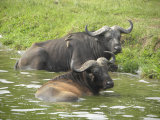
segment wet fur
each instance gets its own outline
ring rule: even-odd
[[[35,97],[46,101],[55,102],[72,102],[77,101],[80,96],[85,95],[90,95],[98,93],[102,89],[95,84],[97,83],[94,83],[93,76],[89,76],[87,72],[80,73],[70,72],[69,72],[62,75],[56,77],[51,80],[45,84],[40,87],[37,91],[35,95]]]

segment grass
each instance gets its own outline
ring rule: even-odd
[[[74,32],[84,31],[85,24],[88,24],[88,28],[90,31],[99,29],[101,27],[107,25],[109,26],[118,25],[124,28],[129,28],[129,22],[126,20],[131,20],[134,25],[134,29],[130,34],[122,35],[121,41],[123,48],[123,53],[117,55],[117,63],[121,68],[117,71],[124,72],[128,72],[136,74],[137,69],[141,71],[140,75],[144,77],[160,79],[160,39],[160,4],[159,0],[98,0],[100,1],[95,0],[89,1],[91,0],[1,0],[0,3],[0,35],[4,36],[0,40],[3,44],[19,50],[24,50],[30,47],[34,42],[38,42],[45,41],[51,39],[59,38],[69,33]]]

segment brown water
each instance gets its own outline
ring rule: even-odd
[[[56,73],[44,71],[14,71],[14,65],[17,60],[21,55],[16,51],[10,50],[0,46],[0,120],[21,120],[26,119],[33,120],[37,119],[38,120],[42,119],[47,120],[53,119],[62,120],[82,120],[86,119],[95,120],[102,120],[106,119],[115,120],[160,120],[160,81],[156,80],[150,80],[142,79],[136,75],[120,73],[109,73],[114,81],[116,87],[101,92],[100,94],[92,96],[87,96],[83,97],[77,102],[69,103],[71,102],[61,103],[57,103],[45,102],[35,98],[34,94],[41,85],[45,83],[52,78],[61,73]]]

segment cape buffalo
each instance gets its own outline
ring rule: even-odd
[[[98,92],[102,89],[106,89],[111,88],[115,85],[114,84],[108,73],[107,66],[108,68],[107,64],[113,64],[115,61],[115,57],[113,53],[109,52],[108,53],[112,55],[112,60],[108,61],[106,58],[102,57],[98,58],[97,61],[93,60],[89,60],[82,65],[79,69],[74,68],[73,63],[74,63],[74,59],[71,63],[71,69],[73,70],[62,75],[58,76],[54,78],[50,81],[41,86],[37,91],[35,95],[35,97],[45,101],[56,102],[70,102],[77,101],[79,97],[80,97],[83,95],[90,95],[100,93]]]
[[[104,51],[110,51],[114,53],[115,54],[120,53],[122,49],[120,43],[120,41],[121,33],[125,33],[127,34],[131,32],[133,27],[132,21],[128,21],[130,22],[130,26],[128,29],[124,29],[116,25],[112,27],[106,26],[105,26],[98,30],[94,32],[90,32],[87,30],[87,26],[86,24],[85,31],[85,32],[72,33],[62,38],[58,39],[45,41],[46,42],[35,43],[30,47],[16,63],[15,65],[15,69],[19,68],[20,69],[27,69],[44,70],[51,71],[55,72],[66,71],[70,70],[70,64],[73,59],[75,68],[78,68],[85,62],[92,59],[95,60],[100,57],[104,57],[108,59],[110,59],[111,55],[109,54],[104,54]]]

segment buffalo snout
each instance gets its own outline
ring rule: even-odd
[[[120,46],[117,46],[113,48],[116,50],[116,53],[121,53],[122,52],[122,48]]]
[[[104,89],[113,88],[114,86],[114,82],[112,81],[108,81],[106,82],[105,83],[105,84],[103,88]]]

